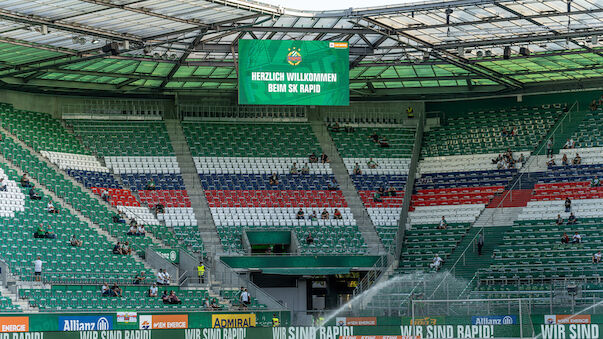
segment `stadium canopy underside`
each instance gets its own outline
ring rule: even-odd
[[[211,91],[235,92],[237,85],[237,40],[249,39],[348,41],[350,45],[350,89],[352,97],[374,97],[392,95],[482,93],[514,93],[578,83],[584,88],[600,86],[603,79],[603,2],[596,0],[458,0],[421,2],[393,6],[318,12],[299,11],[243,0],[39,0],[0,0],[0,86],[10,89],[125,93],[136,94],[163,94]],[[103,52],[103,45],[117,42],[117,50]],[[504,58],[505,48],[510,52],[509,58]]]

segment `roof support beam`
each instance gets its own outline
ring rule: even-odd
[[[176,64],[172,68],[160,85],[160,88],[164,88],[170,81],[174,75],[180,67],[186,60],[192,52],[195,47],[200,43],[204,35],[205,31],[199,32],[199,34],[187,48],[185,52],[181,56]]]

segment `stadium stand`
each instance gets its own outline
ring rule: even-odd
[[[366,251],[366,246],[359,232],[355,221],[339,189],[328,189],[335,179],[327,163],[309,163],[309,155],[321,156],[320,146],[309,125],[301,124],[183,123],[183,129],[192,153],[206,197],[224,249],[239,253],[243,251],[241,240],[243,230],[294,229],[301,249],[304,253],[362,253]],[[278,177],[278,183],[270,184],[269,178],[274,172]],[[297,213],[301,207],[304,211],[304,217],[298,220]],[[341,219],[334,219],[335,208],[341,212]],[[330,215],[322,220],[321,213],[325,208]],[[313,238],[312,244],[304,240],[311,233]],[[316,221],[308,219],[314,211],[317,215]],[[308,166],[308,174],[301,174],[302,168]],[[297,169],[292,173],[291,168],[295,163]]]

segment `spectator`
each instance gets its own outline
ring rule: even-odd
[[[342,215],[340,211],[336,208],[334,210],[334,219],[340,219],[340,220],[342,219]]]
[[[325,209],[327,208],[323,209],[323,210],[321,214],[321,219],[329,219],[329,214],[327,210]]]
[[[554,158],[551,158],[551,159],[547,161],[547,167],[549,168],[555,166],[556,166],[556,164]]]
[[[72,235],[71,239],[70,240],[70,245],[73,247],[81,247],[83,243],[82,240],[77,239],[75,235]]]
[[[326,163],[329,163],[329,160],[327,155],[323,152],[321,155],[320,159],[322,164]]]
[[[373,158],[370,158],[368,162],[367,161],[367,166],[372,169],[377,168],[378,166],[377,162],[374,161]]]
[[[315,153],[312,153],[309,157],[309,162],[312,163],[316,163],[318,162],[318,158]]]
[[[477,244],[478,250],[478,254],[480,257],[482,253],[482,249],[484,245],[484,236],[483,232],[481,233],[480,233]]]
[[[112,294],[111,290],[106,282],[105,281],[101,287],[101,295],[104,296],[112,296]]]
[[[564,221],[564,219],[559,215],[561,214],[558,214],[556,222],[556,225],[563,225]]]
[[[373,201],[376,202],[380,203],[383,202],[382,195],[379,191],[376,191],[373,195]]]
[[[510,132],[509,131],[509,136],[511,136],[512,137],[516,135],[516,130],[514,126],[512,126]]]
[[[581,243],[582,237],[578,232],[575,232],[575,233],[572,238],[572,243],[577,244]]]
[[[567,166],[569,165],[569,161],[567,157],[567,154],[563,154],[562,160],[562,164],[563,166]]]
[[[508,131],[507,133],[506,127],[503,127],[502,131],[501,132],[501,136],[503,137],[507,137],[508,135]]]
[[[155,205],[155,213],[156,215],[161,213],[165,213],[165,206],[162,204],[159,204]]]
[[[378,188],[378,192],[381,196],[385,195],[385,190],[383,186],[381,186]]]
[[[303,212],[302,208],[300,208],[297,213],[296,218],[297,219],[304,219],[304,210]]]
[[[315,221],[318,220],[317,213],[318,212],[314,211],[313,212],[309,217],[309,218],[311,221]]]
[[[565,212],[570,212],[571,210],[571,205],[572,203],[569,197],[568,196],[565,200],[564,204],[565,208]]]
[[[307,237],[306,238],[306,243],[308,244],[312,244],[314,241],[314,239],[311,233],[308,233]]]
[[[124,218],[122,216],[122,212],[119,212],[119,214],[114,214],[112,217],[113,222],[116,223],[126,223]]]
[[[172,289],[169,294],[167,298],[167,303],[170,304],[180,304],[182,303],[180,299],[176,296],[175,292]]]
[[[569,243],[569,239],[568,235],[564,232],[563,236],[561,238],[561,243],[563,244],[567,244]]]
[[[56,238],[56,234],[52,231],[51,226],[49,225],[46,230],[45,235],[46,238],[50,239],[54,239]]]
[[[356,162],[353,170],[353,174],[356,175],[361,175],[362,173],[361,169],[358,163]]]
[[[140,225],[140,227],[138,227],[138,234],[139,236],[143,236],[143,238],[146,234],[145,226],[144,225]]]
[[[0,178],[0,191],[7,191],[7,186],[5,181],[4,183],[4,178]]]
[[[168,301],[169,296],[167,290],[164,290],[161,296],[161,300],[162,300],[164,304],[169,302]]]
[[[503,158],[502,154],[500,154],[495,158],[491,159],[492,163],[492,164],[496,164],[500,162]]]
[[[371,139],[374,143],[378,143],[379,141],[379,136],[376,132],[371,135],[369,135],[369,139]]]
[[[39,224],[38,228],[37,229],[35,233],[34,231],[34,238],[45,238],[45,231],[42,224]]]
[[[589,105],[590,110],[592,111],[596,111],[597,107],[597,101],[595,100],[593,100]]]
[[[132,283],[135,284],[139,285],[139,284],[143,283],[146,278],[143,271],[142,271],[136,275]]]
[[[215,298],[212,298],[211,305],[210,303],[210,308],[216,310],[214,309],[219,309],[220,307]]]
[[[435,254],[434,258],[432,259],[432,263],[430,264],[430,268],[437,272],[440,269],[441,265],[444,261],[438,254]]]
[[[167,285],[163,269],[160,269],[158,273],[157,274],[156,284],[159,285]]]
[[[36,260],[34,262],[34,271],[35,281],[40,281],[43,268],[43,263],[40,256],[37,256]]]
[[[382,137],[379,141],[379,146],[383,148],[388,148],[390,146],[388,141],[386,137]]]
[[[573,165],[580,165],[581,163],[581,158],[577,152],[576,155],[574,159],[573,160]]]
[[[305,163],[301,170],[301,174],[302,174],[306,175],[310,173],[310,169],[308,164],[306,163]]]
[[[58,214],[59,213],[58,209],[56,209],[52,202],[53,201],[49,201],[46,208],[47,212],[52,214],[54,213]]]
[[[122,250],[123,254],[131,255],[132,250],[130,246],[129,241],[124,241],[126,242],[122,243]]]
[[[566,142],[563,147],[563,149],[573,149],[575,145],[575,143],[573,139],[572,138],[568,138]]]
[[[122,250],[121,242],[118,241],[114,246],[112,250],[113,255],[114,254],[118,254],[120,255],[124,254]]]
[[[28,175],[26,171],[22,176],[20,180],[21,186],[24,187],[28,187],[32,188],[33,186],[31,183]]]
[[[520,154],[520,156],[518,160],[518,162],[522,164],[522,165],[525,164],[526,159],[525,158],[523,154],[524,153]]]
[[[551,158],[553,157],[553,139],[551,138],[547,141],[546,146],[546,155]]]
[[[593,264],[597,264],[601,262],[602,256],[600,249],[598,252],[593,255],[592,260]]]
[[[241,306],[242,306],[246,309],[251,302],[250,301],[251,298],[249,293],[247,289],[245,288],[240,297],[241,299]]]
[[[169,273],[164,269],[163,268],[164,280],[165,285],[170,285],[171,283],[171,277]]]
[[[339,132],[341,127],[340,126],[338,122],[336,122],[331,125],[331,130],[334,132]]]
[[[43,198],[33,189],[35,188],[30,188],[29,191],[29,196],[31,200],[40,200]]]
[[[448,225],[446,220],[444,216],[443,215],[440,221],[439,226],[436,228],[441,229],[446,229]]]
[[[111,292],[112,291],[114,296],[117,297],[123,297],[122,293],[122,289],[117,285],[117,282],[115,282],[111,288]]]
[[[590,187],[599,187],[600,185],[600,179],[599,181],[598,176],[595,176],[591,181],[590,185],[592,186]]]
[[[293,174],[298,174],[298,170],[296,166],[296,163],[294,162],[290,169],[290,172],[288,173]]]
[[[339,187],[334,177],[328,184],[328,189],[331,190],[338,190],[339,188]]]
[[[272,174],[269,179],[269,184],[273,186],[278,185],[279,183],[278,177],[276,173],[272,173]]]
[[[158,290],[157,285],[156,283],[153,283],[153,285],[149,287],[148,292],[148,297],[157,297]]]
[[[570,224],[576,224],[577,222],[577,220],[573,212],[572,212],[568,218],[567,224],[569,225]]]
[[[133,236],[138,235],[138,230],[137,225],[131,225],[127,233],[127,235],[129,235]]]
[[[148,190],[155,190],[156,188],[156,186],[154,180],[151,178],[147,183],[145,189]]]
[[[397,195],[396,189],[392,186],[390,186],[385,193],[386,197],[387,196],[393,197]]]
[[[101,197],[104,201],[109,202],[110,198],[110,196],[107,190],[106,189],[102,189],[101,193]]]

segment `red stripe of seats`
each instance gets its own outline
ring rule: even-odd
[[[190,200],[186,190],[140,190],[138,192],[142,202],[147,205],[151,208],[154,208],[156,204],[161,204],[167,207],[191,207]]]
[[[133,196],[131,191],[126,189],[104,188],[92,187],[91,190],[95,193],[99,195],[101,194],[102,190],[106,190],[109,194],[111,198],[110,203],[114,206],[120,205],[125,206],[134,206],[139,207],[140,205],[135,196]]]
[[[404,191],[396,191],[396,196],[393,197],[385,196],[382,197],[383,202],[376,202],[372,199],[376,190],[370,191],[360,191],[358,192],[366,208],[394,208],[401,207],[403,203]]]
[[[341,191],[296,190],[206,190],[205,193],[210,207],[348,207]]]

